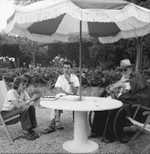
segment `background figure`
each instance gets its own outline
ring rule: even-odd
[[[59,76],[55,84],[55,88],[57,89],[57,93],[63,93],[67,95],[73,95],[77,94],[78,89],[79,85],[79,81],[78,77],[74,74],[72,72],[71,67],[72,69],[72,64],[70,62],[66,61],[65,63],[64,61],[63,68],[63,74]],[[63,111],[61,110],[56,110],[51,112],[51,120],[49,128],[45,129],[44,133],[49,133],[55,131],[57,129],[62,129],[64,128],[61,122],[61,115]]]
[[[37,126],[35,113],[35,109],[31,106],[30,107],[30,103],[37,99],[37,98],[34,97],[30,98],[26,95],[25,91],[27,84],[26,80],[22,77],[19,77],[15,79],[13,83],[13,88],[8,91],[6,98],[3,105],[2,111],[2,115],[4,119],[10,116],[20,114],[20,119],[21,125],[24,131],[23,130],[24,136],[22,136],[26,139],[31,140],[33,140],[39,137],[34,131],[33,129]]]

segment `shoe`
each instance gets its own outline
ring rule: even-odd
[[[55,127],[56,129],[60,129],[60,130],[64,129],[64,127],[61,122],[56,122]]]
[[[123,136],[125,137],[122,137],[120,141],[121,143],[125,143],[130,142],[128,141],[132,138],[128,136]]]
[[[102,140],[101,141],[105,143],[110,143],[114,142],[114,139],[102,138]]]
[[[23,138],[27,140],[32,140],[32,141],[38,138],[31,133],[29,132],[27,133],[26,133],[20,137]]]
[[[42,134],[46,134],[51,133],[56,131],[56,129],[55,128],[50,126],[50,127],[47,128],[42,131]]]
[[[33,130],[31,130],[29,131],[31,135],[32,135],[36,138],[39,138],[40,137],[39,134],[38,134]]]

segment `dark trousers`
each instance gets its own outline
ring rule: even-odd
[[[115,115],[117,111],[118,110],[113,110],[109,111],[96,111],[94,116],[92,130],[90,130],[98,136],[102,136],[109,139],[113,139],[115,138],[113,130],[113,123]],[[107,125],[106,123],[107,120]]]
[[[5,124],[11,124],[15,123],[19,121],[21,122],[21,125],[23,130],[27,130],[27,131],[31,130],[37,126],[36,115],[35,108],[34,106],[30,106],[27,110],[23,111],[20,109],[14,109],[10,111],[1,111],[2,116],[5,120],[6,119],[10,117],[14,116],[18,114],[20,115],[19,118],[13,120]]]
[[[93,121],[92,132],[93,132],[98,136],[106,135],[105,136],[105,138],[110,139],[116,139],[115,131],[116,133],[117,131],[117,135],[119,138],[123,138],[126,135],[124,131],[123,130],[124,127],[127,126],[131,125],[130,121],[125,117],[129,115],[133,115],[135,111],[135,109],[131,108],[122,108],[121,106],[121,108],[113,110],[107,111],[99,111],[95,112],[95,115]],[[140,119],[138,120],[142,121],[146,118],[143,116],[142,117],[142,112],[138,112],[137,116],[136,114],[136,119]],[[105,134],[103,134],[104,130],[105,127]],[[108,120],[106,126],[106,119]],[[124,110],[119,110],[122,109]]]

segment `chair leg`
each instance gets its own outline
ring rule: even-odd
[[[136,140],[135,139],[143,132],[141,130],[137,130],[139,131],[137,132],[132,136],[134,137],[130,137],[132,138],[127,142],[130,143],[128,142],[133,143],[131,142]]]
[[[14,141],[10,134],[8,129],[6,125],[3,125],[4,128],[8,138],[11,144],[13,144]]]
[[[108,126],[109,121],[111,113],[111,111],[108,111],[108,113],[105,124],[104,129],[102,136],[102,140],[104,140]]]
[[[1,115],[0,114],[0,119],[2,123],[2,126],[4,129],[11,144],[13,144],[14,141],[13,140],[10,134],[6,124],[5,123]]]

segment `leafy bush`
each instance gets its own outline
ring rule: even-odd
[[[41,67],[39,68],[35,68],[31,70],[29,69],[14,69],[0,70],[0,74],[1,78],[3,76],[7,82],[12,82],[14,78],[21,75],[25,73],[29,74],[32,78],[32,82],[36,84],[42,84],[47,85],[50,87],[48,88],[53,88],[57,79],[57,78],[61,73],[62,75],[62,69],[57,67]],[[85,87],[92,86],[104,87],[114,82],[120,78],[120,73],[115,70],[102,70],[98,68],[94,69],[90,69],[84,68],[81,76],[82,78],[82,85]],[[73,71],[79,78],[79,72],[78,68],[74,68]]]

